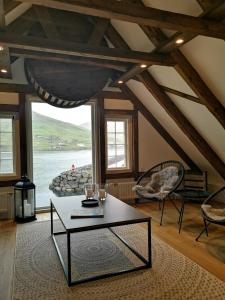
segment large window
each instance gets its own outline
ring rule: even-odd
[[[92,105],[85,105],[68,110],[54,107],[42,102],[33,102],[31,106],[32,114],[33,158],[33,181],[36,186],[36,200],[37,208],[45,208],[49,206],[49,199],[57,196],[78,195],[84,193],[83,189],[85,184],[93,181],[94,165],[92,142]]]
[[[106,144],[107,166],[107,172],[120,171],[128,171],[131,169],[132,151],[132,131],[131,133],[132,125],[131,127],[132,120],[131,116],[114,116],[106,118]]]
[[[17,172],[17,165],[16,160],[17,162],[16,151],[16,121],[14,120],[14,116],[10,115],[1,115],[0,118],[0,176],[2,177],[15,176]]]

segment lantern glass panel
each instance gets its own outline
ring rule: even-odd
[[[15,188],[15,197],[16,201],[15,202],[16,208],[15,212],[16,210],[16,216],[21,217],[22,217],[22,191],[20,190],[16,190]]]
[[[34,215],[35,207],[34,208],[35,202],[35,190],[33,189],[29,189],[31,190],[27,190],[27,212],[31,214],[29,215],[32,216]]]

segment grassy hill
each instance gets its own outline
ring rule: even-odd
[[[32,116],[33,120],[32,130],[33,132],[33,147],[34,151],[45,151],[70,150],[74,150],[91,149],[91,131],[89,130],[75,125],[50,118],[37,113],[33,112]]]

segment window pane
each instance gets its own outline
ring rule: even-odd
[[[117,145],[116,148],[117,155],[121,155],[125,156],[125,146],[123,145]]]
[[[116,142],[116,138],[115,133],[109,133],[108,132],[107,137],[108,144],[115,144]]]
[[[107,136],[107,142],[108,156],[107,161],[108,165],[108,169],[125,168],[127,168],[128,165],[127,160],[127,146],[128,148],[127,142],[128,144],[127,138],[128,134],[127,132],[128,128],[127,123],[127,119],[124,118],[124,121],[119,119],[120,120],[114,121],[107,121],[107,131],[108,129]]]
[[[127,167],[126,164],[126,163],[125,159],[121,160],[117,163],[117,168],[123,168]]]
[[[6,151],[5,148],[6,147],[10,147],[12,148],[13,141],[12,137],[12,133],[7,133],[9,132],[5,133],[1,132],[0,134],[1,150],[2,151]]]
[[[116,146],[114,145],[108,145],[108,156],[116,156]]]
[[[5,173],[3,174],[9,173],[13,173],[13,160],[5,160],[1,159],[0,162],[0,173]]]
[[[119,132],[124,132],[125,130],[125,121],[117,121],[116,124],[116,131]]]
[[[0,132],[12,132],[12,119],[7,119],[9,118],[5,119],[4,118],[0,119]]]
[[[12,119],[7,119],[1,118],[0,121],[0,173],[3,174],[9,174],[14,172],[13,161],[13,142],[14,138],[13,129],[13,123]]]
[[[107,121],[107,132],[115,132],[115,126],[116,122],[111,121]]]
[[[109,156],[108,159],[108,166],[109,170],[111,168],[116,168],[117,164],[116,166],[116,158],[114,155],[113,157]]]
[[[124,145],[125,143],[125,134],[123,133],[117,133],[116,136],[116,144],[120,144]]]

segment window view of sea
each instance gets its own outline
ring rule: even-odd
[[[36,186],[36,202],[37,207],[44,207],[49,206],[51,197],[56,197],[53,193],[48,187],[54,177],[58,176],[61,173],[71,169],[71,167],[73,164],[77,167],[85,166],[92,163],[92,150],[81,150],[79,151],[45,151],[33,152],[33,181]]]

